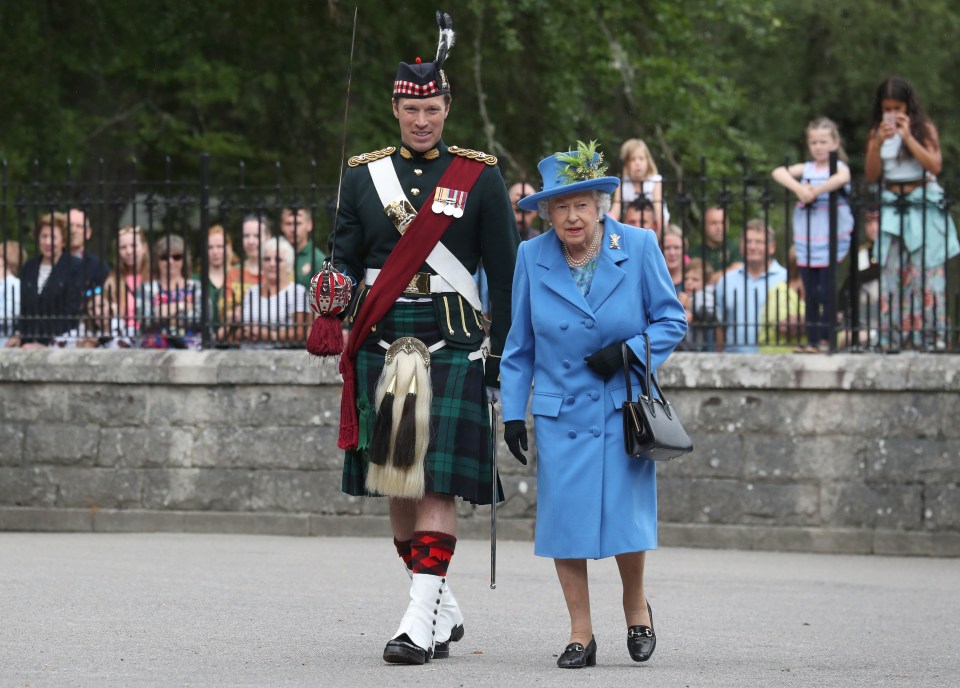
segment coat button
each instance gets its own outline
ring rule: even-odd
[[[589,398],[592,400],[597,400],[599,397],[599,393],[595,391],[591,390],[589,393]]]
[[[600,436],[600,429],[595,426],[591,428],[591,432],[595,438]]]
[[[569,325],[567,321],[560,321],[559,324],[559,329],[564,330],[568,329]]]
[[[562,362],[562,366],[566,369],[570,369],[572,364],[569,360],[563,360]]]
[[[584,321],[584,326],[588,329],[592,329],[594,326],[594,322],[592,321]]]
[[[576,438],[578,436],[577,435],[576,431],[572,430],[571,429],[568,433],[568,437],[572,439]]]
[[[568,405],[572,405],[575,401],[575,397],[573,396],[569,396],[565,399],[565,403]]]

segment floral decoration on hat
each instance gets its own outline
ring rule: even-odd
[[[604,163],[603,153],[598,151],[598,143],[595,139],[587,143],[577,140],[577,150],[566,153],[558,153],[556,157],[561,166],[559,171],[562,177],[563,182],[567,184],[605,177],[608,165]]]

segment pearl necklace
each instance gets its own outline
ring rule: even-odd
[[[570,268],[580,268],[587,264],[594,256],[600,244],[602,233],[599,223],[595,228],[593,237],[587,251],[584,257],[580,259],[573,259],[565,242],[561,242],[562,252]]]

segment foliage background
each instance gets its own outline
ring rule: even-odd
[[[448,64],[455,99],[444,139],[501,155],[508,177],[534,177],[537,160],[580,139],[599,138],[616,172],[619,143],[630,136],[646,139],[668,181],[699,175],[703,158],[712,174],[737,174],[746,155],[751,169],[764,174],[776,164],[805,158],[803,126],[815,116],[827,115],[839,123],[855,174],[862,169],[861,156],[874,89],[887,74],[898,73],[911,80],[940,131],[947,175],[960,163],[958,132],[960,5],[949,0],[913,3],[897,0],[641,0],[634,2],[598,0],[461,0],[442,7],[453,15],[459,39]],[[130,173],[132,157],[143,179],[196,174],[199,152],[209,152],[218,175],[237,175],[242,160],[249,181],[303,180],[315,159],[319,178],[335,184],[341,156],[341,135],[354,3],[331,0],[6,0],[0,4],[0,151],[10,181],[63,176],[68,158],[78,178],[99,174],[114,180]],[[397,61],[432,57],[436,48],[435,1],[360,2],[347,145],[348,155],[397,143],[389,96]]]

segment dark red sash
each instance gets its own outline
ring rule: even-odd
[[[353,324],[339,367],[343,380],[338,448],[346,450],[358,447],[359,432],[355,395],[356,376],[355,361],[357,352],[375,324],[379,322],[395,303],[449,226],[453,218],[447,215],[431,212],[431,198],[427,198],[417,215],[388,257]],[[483,163],[456,156],[438,182],[438,186],[470,192],[483,170]]]

